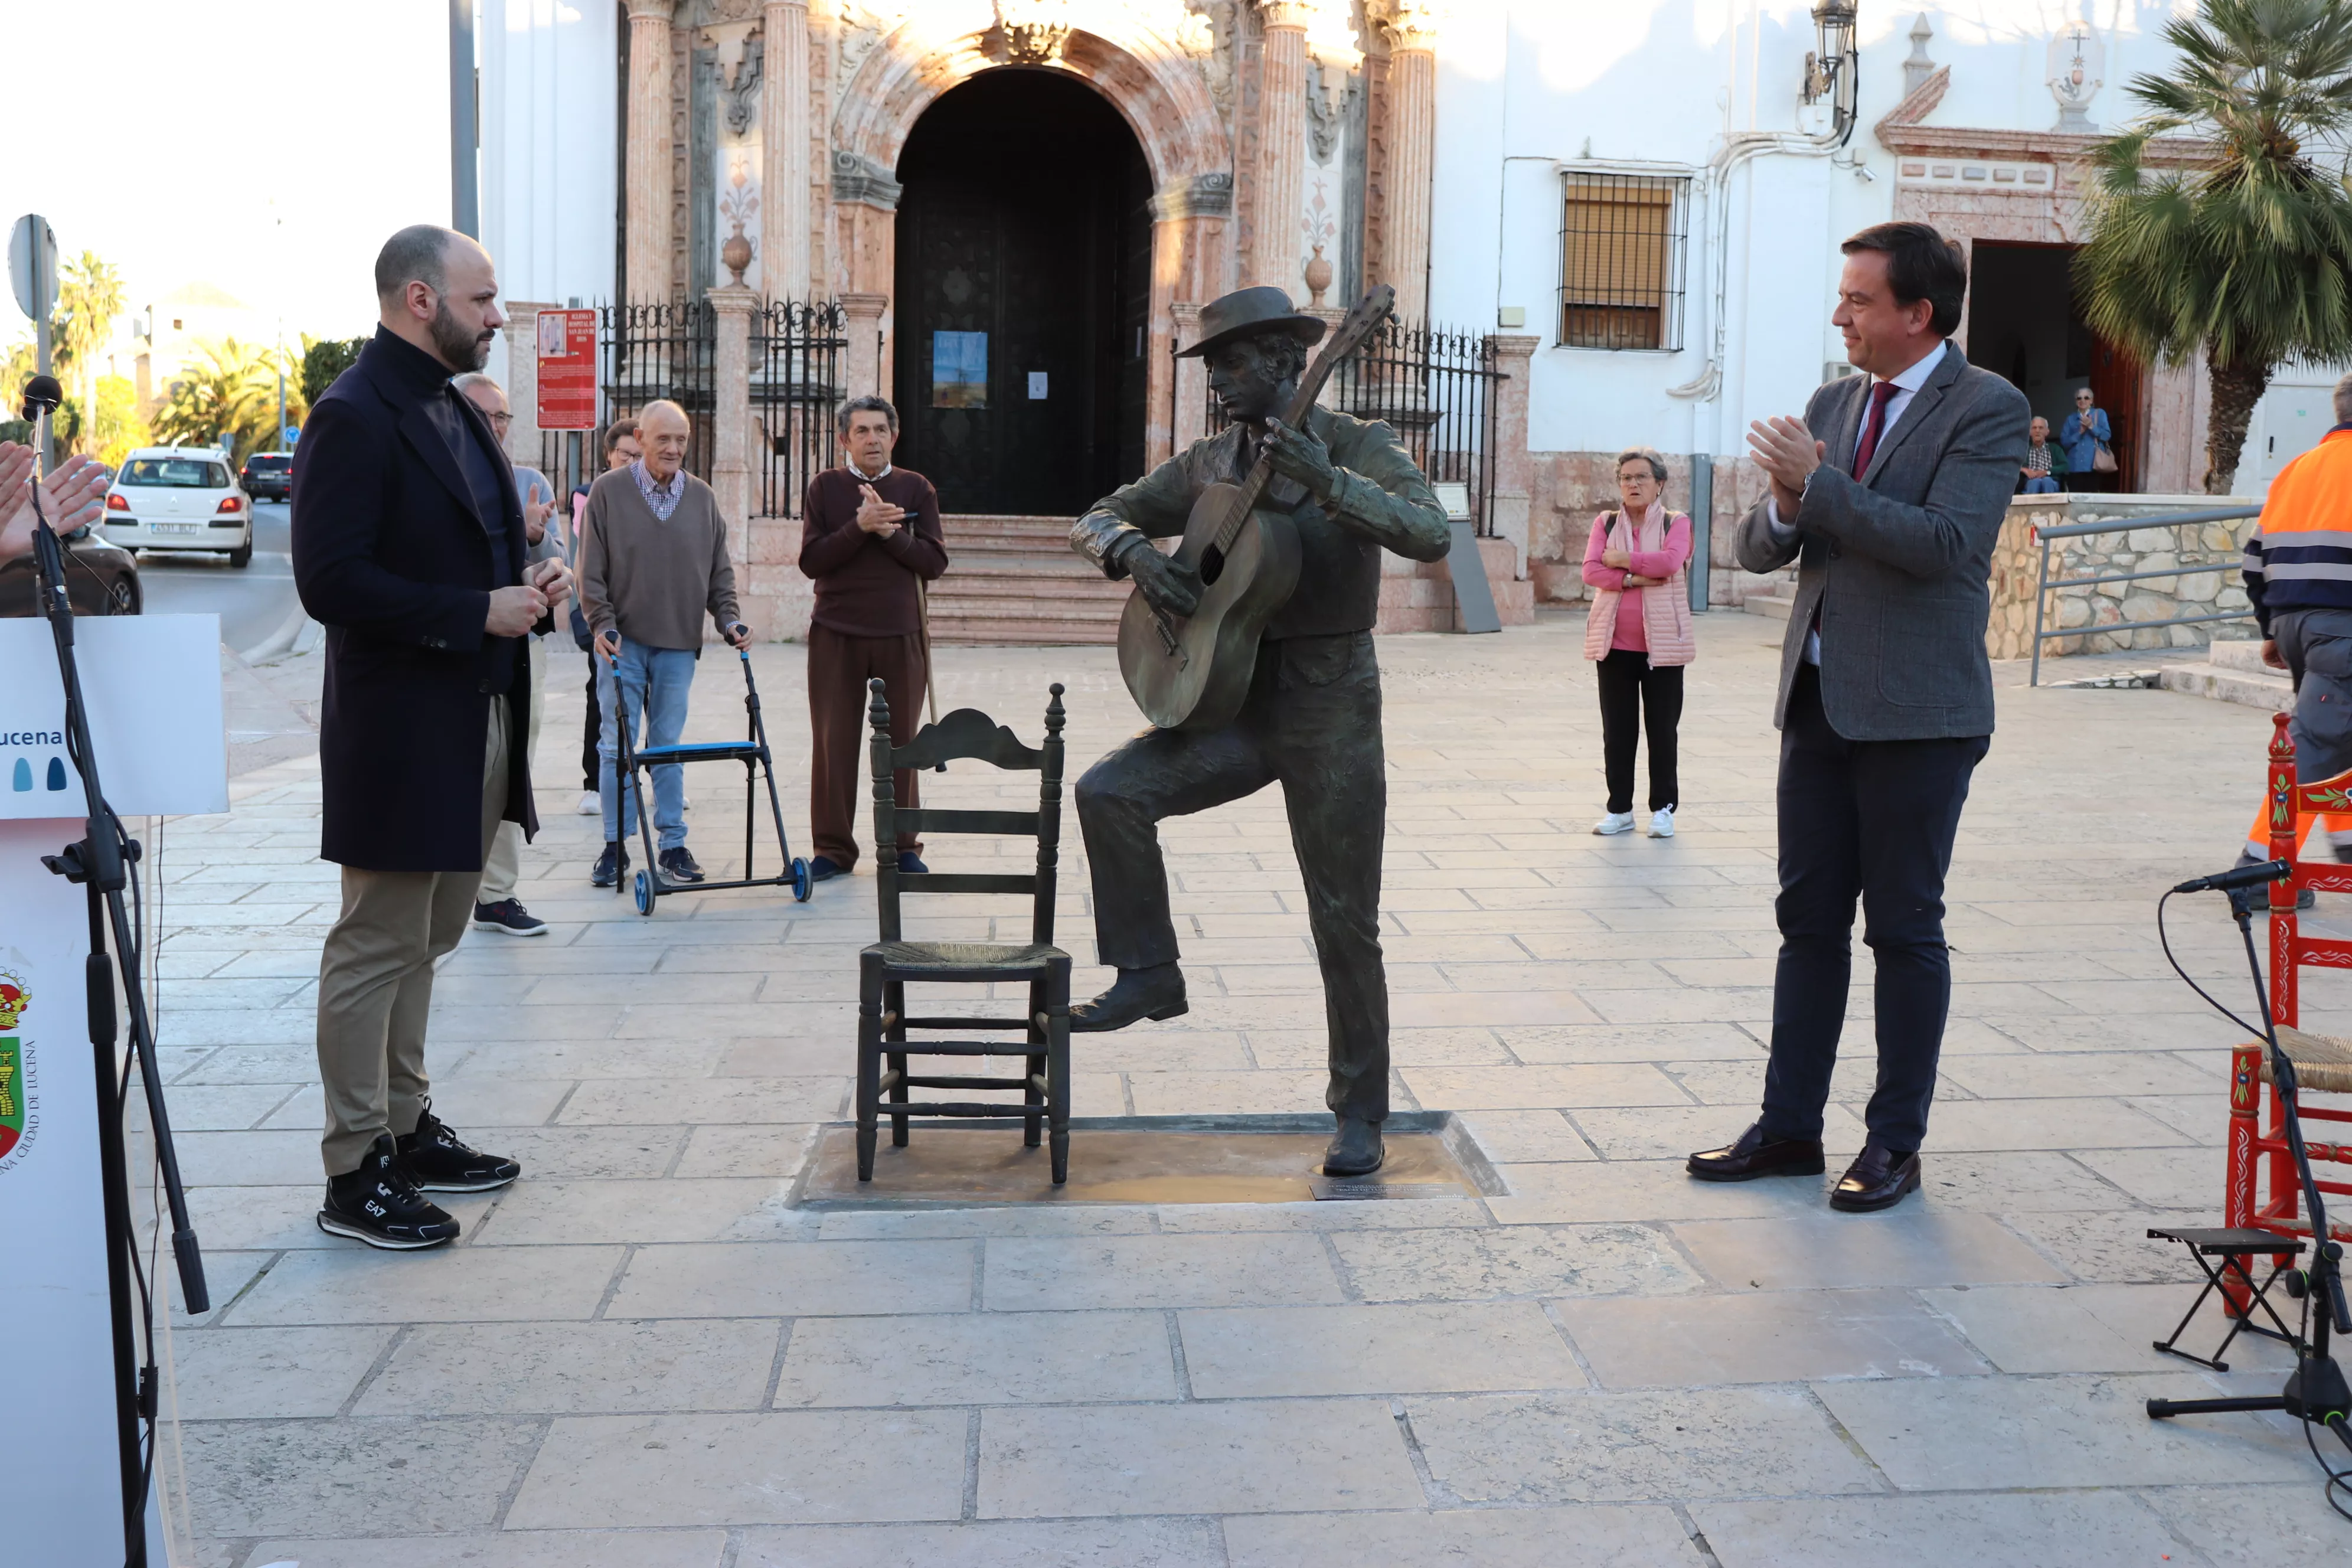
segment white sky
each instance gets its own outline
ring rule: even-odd
[[[132,311],[184,282],[210,281],[266,316],[283,310],[285,333],[352,336],[373,330],[372,260],[385,237],[408,222],[449,222],[447,0],[78,0],[77,4],[6,5],[10,70],[0,97],[12,143],[0,164],[0,224],[32,211],[47,217],[65,257],[93,248],[123,272]],[[21,340],[30,328],[6,289],[0,287],[0,346]]]

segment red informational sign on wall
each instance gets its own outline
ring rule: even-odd
[[[595,337],[597,313],[593,310],[542,310],[537,317],[538,357],[537,392],[538,425],[541,430],[592,430],[596,423]]]

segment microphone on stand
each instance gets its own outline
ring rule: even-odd
[[[2242,866],[2226,872],[2190,879],[2177,885],[2170,890],[2174,893],[2182,894],[2213,890],[2232,891],[2285,879],[2291,873],[2291,863],[2284,859],[2275,859],[2247,866]]]
[[[37,374],[28,380],[23,388],[20,418],[36,426],[34,450],[44,479],[50,461],[49,417],[62,401],[63,389],[57,378],[47,374]],[[38,510],[38,486],[37,481],[34,492],[37,517],[46,523]]]
[[[29,378],[23,390],[23,405],[20,417],[30,421],[55,409],[62,400],[63,393],[61,384],[53,376],[43,374]]]

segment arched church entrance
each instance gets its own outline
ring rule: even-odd
[[[894,400],[903,415],[898,460],[932,479],[949,512],[1073,516],[1092,500],[1143,469],[1150,297],[1151,180],[1140,145],[1116,109],[1085,83],[1063,72],[1010,67],[984,71],[940,97],[912,127],[897,165]]]

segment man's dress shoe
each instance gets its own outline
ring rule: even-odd
[[[1752,1125],[1732,1143],[1722,1148],[1692,1153],[1686,1163],[1686,1173],[1696,1179],[1723,1182],[1745,1181],[1767,1176],[1819,1175],[1826,1169],[1822,1149],[1818,1140],[1771,1140],[1763,1135],[1760,1123]]]
[[[1324,1157],[1321,1173],[1328,1177],[1347,1177],[1366,1174],[1379,1169],[1384,1158],[1381,1123],[1358,1118],[1341,1118]]]
[[[1917,1152],[1901,1152],[1868,1142],[1833,1190],[1830,1201],[1832,1208],[1852,1212],[1868,1212],[1892,1207],[1921,1184],[1921,1163]]]
[[[1188,1012],[1184,981],[1180,965],[1172,963],[1144,969],[1118,971],[1116,984],[1091,1002],[1079,1004],[1070,1009],[1070,1028],[1075,1032],[1099,1032],[1119,1029],[1143,1019],[1164,1020]]]

